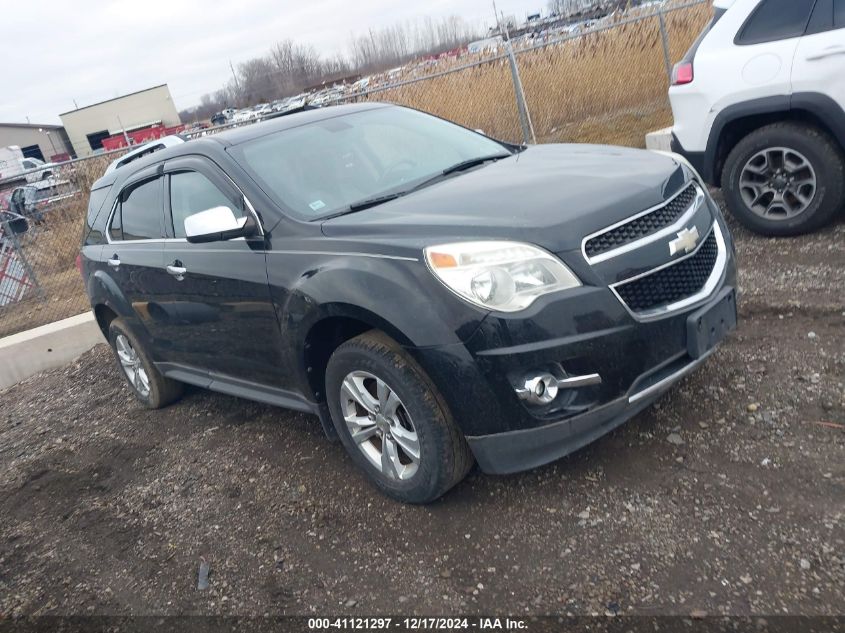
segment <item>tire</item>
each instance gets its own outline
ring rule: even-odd
[[[401,502],[417,504],[428,503],[440,497],[464,478],[473,464],[472,454],[440,394],[422,368],[391,339],[381,332],[371,331],[348,341],[337,348],[329,360],[326,375],[327,400],[334,425],[346,450],[375,486],[386,495]],[[376,383],[380,380],[384,386],[398,398],[398,406],[392,397],[383,398],[381,404],[388,403],[381,418],[367,419],[365,408],[353,401],[343,382],[350,378],[369,393],[358,397],[368,401],[371,409],[378,403]],[[353,439],[353,427],[345,419],[345,414],[367,421],[357,430],[370,434],[360,443]],[[393,444],[398,461],[384,467],[377,454],[391,453],[386,442]],[[418,458],[416,464],[412,456],[415,445]],[[410,438],[416,436],[416,446]]]
[[[156,369],[147,352],[121,318],[117,318],[111,321],[109,328],[109,342],[114,353],[120,370],[134,396],[146,407],[152,409],[158,409],[164,407],[180,398],[184,389],[183,383],[165,377]],[[127,367],[125,361],[131,360],[126,355],[126,346],[127,342],[131,351],[137,356],[137,369],[143,370],[142,376],[146,376],[147,390],[143,390],[144,382],[130,379],[130,374],[137,378],[138,373]]]
[[[722,187],[727,206],[736,219],[752,231],[769,236],[792,236],[813,231],[828,223],[845,204],[845,158],[835,142],[825,133],[812,125],[788,122],[765,126],[744,137],[729,153],[722,172]],[[786,171],[785,176],[794,176],[798,182],[814,177],[814,186],[804,185],[800,193],[808,202],[803,202],[791,192],[798,186],[787,184],[785,196],[797,209],[787,212],[787,206],[775,204],[768,217],[764,217],[762,208],[775,192],[774,188],[759,198],[764,201],[756,213],[748,201],[757,193],[751,188],[742,186],[749,181],[746,177],[760,178],[762,182],[771,177],[770,167],[779,163],[760,156],[764,152],[773,152],[775,159],[779,153],[790,157],[793,170],[799,164],[795,159],[802,158],[811,170],[805,166],[799,171]],[[751,169],[765,169],[765,174],[756,175]]]

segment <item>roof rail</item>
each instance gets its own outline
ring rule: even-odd
[[[106,170],[105,175],[133,161],[165,148],[181,144],[186,142],[185,138],[179,135],[171,135],[150,141],[133,149],[116,160],[111,163]]]

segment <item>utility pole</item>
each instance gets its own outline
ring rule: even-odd
[[[131,145],[130,139],[124,125],[121,120],[119,115],[117,115],[117,118],[122,129],[122,131],[127,148]]]
[[[54,155],[58,154],[56,147],[53,141],[53,139],[49,130],[44,130],[43,128],[39,128],[39,132],[44,133],[45,133],[49,140],[51,144],[53,151]]]
[[[231,59],[229,59],[230,70],[231,70],[235,84],[236,89],[238,92],[240,97],[240,87],[239,82],[232,63]]]

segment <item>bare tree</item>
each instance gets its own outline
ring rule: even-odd
[[[356,77],[363,73],[382,71],[421,56],[440,53],[459,47],[480,36],[478,29],[455,15],[438,20],[428,17],[422,20],[404,22],[350,37],[348,57],[340,54],[324,59],[312,45],[297,43],[290,39],[281,40],[264,56],[251,59],[241,63],[236,67],[236,77],[215,93],[203,95],[198,106],[185,111],[185,120],[208,118],[214,113],[228,107],[239,107],[293,95],[314,87]]]

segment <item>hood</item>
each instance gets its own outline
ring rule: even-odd
[[[325,236],[339,238],[392,236],[398,238],[421,238],[426,240],[509,239],[531,242],[555,253],[578,248],[583,237],[661,202],[678,190],[687,179],[683,168],[670,157],[652,152],[611,146],[557,144],[532,146],[513,156],[457,175],[408,195],[375,207],[325,221],[322,226]]]

